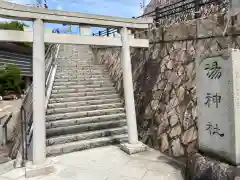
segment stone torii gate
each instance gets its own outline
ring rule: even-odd
[[[28,21],[33,21],[33,32],[29,32],[9,30],[0,30],[0,41],[11,42],[33,42],[33,163],[34,169],[40,172],[45,172],[44,169],[46,162],[46,139],[45,116],[45,58],[44,43],[90,45],[120,47],[122,47],[121,58],[123,68],[124,86],[125,101],[128,129],[128,143],[123,145],[124,150],[130,153],[139,151],[143,146],[138,140],[133,89],[131,64],[130,51],[130,47],[148,48],[149,44],[148,40],[142,39],[129,38],[128,31],[132,29],[147,29],[152,20],[151,18],[145,19],[135,19],[114,17],[97,15],[83,14],[75,12],[71,12],[55,10],[44,9],[33,7],[29,7],[2,1],[0,3],[0,17],[5,18],[9,18]],[[81,35],[59,34],[44,33],[44,23],[51,23],[79,25],[82,31]],[[92,36],[88,33],[93,26],[96,27],[104,27],[120,29],[121,38]]]

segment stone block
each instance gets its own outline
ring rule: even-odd
[[[172,155],[178,157],[176,156],[180,156],[184,155],[184,150],[181,144],[180,139],[176,138],[178,139],[174,139],[171,144],[172,151]]]
[[[134,144],[124,143],[120,145],[121,150],[122,150],[128,154],[134,154],[146,151],[147,150],[147,146],[144,144],[140,142],[136,143],[138,144]]]
[[[185,145],[187,145],[192,142],[196,140],[197,138],[197,130],[195,126],[192,127],[183,133],[182,137],[181,138],[182,143]]]
[[[210,16],[206,17],[208,18],[204,18],[197,20],[198,27],[197,36],[200,37],[218,36],[221,36],[223,34],[227,20],[225,16],[223,15],[219,16],[215,16],[214,15]],[[227,30],[228,33],[230,29],[230,25]]]
[[[154,42],[155,40],[156,35],[154,30],[150,31],[147,31],[147,38],[149,41],[150,42]]]
[[[179,121],[179,117],[178,114],[175,109],[174,109],[170,111],[169,114],[170,115],[169,120],[171,127],[175,126]]]
[[[161,123],[158,127],[158,133],[157,131],[158,136],[161,136],[169,127],[168,119],[162,119]]]
[[[196,26],[196,22],[194,21],[187,21],[189,22],[178,23],[180,24],[175,24],[165,28],[164,31],[164,40],[167,41],[182,39],[193,38],[195,38],[197,34],[196,30],[197,30]]]
[[[169,145],[168,136],[166,133],[162,135],[160,139],[160,148],[161,152],[164,152],[168,150],[169,149]]]
[[[238,132],[240,128],[239,118],[240,114],[240,86],[239,82],[240,74],[240,50],[229,49],[228,51],[200,58],[197,63],[197,79],[198,116],[199,148],[206,153],[212,154],[237,166],[240,162],[240,154],[239,149],[240,145],[239,140],[240,137]]]
[[[180,135],[181,133],[181,126],[179,125],[177,125],[171,129],[170,133],[170,137],[173,138]]]
[[[239,180],[240,176],[240,170],[238,167],[232,166],[226,163],[221,162],[209,157],[196,153],[188,157],[185,175],[185,180]]]
[[[156,32],[156,37],[155,41],[163,40],[163,27],[160,27],[155,30]]]

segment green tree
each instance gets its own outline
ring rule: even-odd
[[[24,31],[24,27],[29,27],[28,25],[22,22],[16,21],[12,21],[10,22],[0,22],[0,29],[9,30],[13,30]],[[30,47],[32,47],[32,43],[30,42],[15,42],[15,44],[17,44],[21,46]],[[45,47],[46,51],[49,45],[46,42],[45,44]]]
[[[1,22],[0,25],[0,29],[9,30],[13,30],[24,31],[24,27],[29,27],[28,25],[22,22],[16,21],[13,21],[9,22]],[[32,47],[32,43],[28,43],[26,42],[22,43],[16,42],[18,43],[14,43],[17,44],[22,45],[28,47]]]
[[[0,29],[11,30],[17,30],[22,31],[24,30],[24,26],[28,26],[26,24],[16,21],[13,21],[9,22],[4,22],[0,23]]]
[[[21,71],[19,67],[15,65],[11,64],[8,64],[0,68],[0,91],[1,95],[5,95],[8,91],[14,92],[19,94],[21,92],[20,85],[22,82]]]

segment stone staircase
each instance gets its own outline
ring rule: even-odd
[[[6,163],[6,162],[10,161],[9,154],[9,148],[6,146],[1,146],[0,144],[0,164]]]
[[[125,110],[123,102],[120,97],[116,92],[107,71],[104,67],[105,66],[94,63],[94,57],[89,47],[90,46],[62,45],[61,44],[57,62],[57,69],[51,95],[49,100],[46,114],[47,152],[48,156],[57,155],[106,145],[110,144],[119,143],[127,139],[127,131]]]
[[[0,146],[0,175],[1,175],[14,169],[14,164],[15,160],[11,160],[11,158],[9,156],[10,147],[9,146],[11,145],[6,145],[4,146]]]

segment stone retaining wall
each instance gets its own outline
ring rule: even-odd
[[[226,15],[217,15],[198,20],[194,20],[156,29],[146,32],[135,32],[136,38],[149,38],[151,43],[149,49],[132,49],[131,52],[134,90],[137,118],[139,136],[142,142],[169,155],[177,157],[184,157],[192,153],[196,152],[198,135],[197,130],[197,114],[196,81],[195,83],[196,72],[195,61],[197,56],[214,54],[230,47],[240,48],[240,39],[236,34],[240,34],[240,15],[234,18],[234,27],[228,27],[224,38],[223,33],[227,23]],[[120,49],[116,48],[109,48],[107,49],[97,49],[96,56],[100,62],[106,65],[118,91],[123,95],[122,70],[120,60]]]

